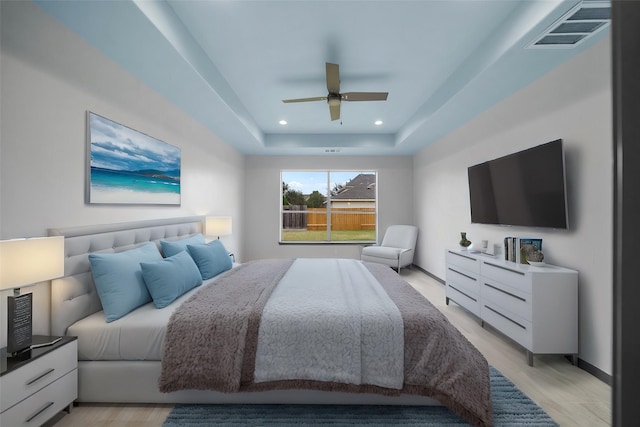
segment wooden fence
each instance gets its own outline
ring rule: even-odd
[[[308,208],[304,210],[305,206],[283,206],[283,229],[306,229],[310,231],[322,231],[327,229],[327,208]],[[343,230],[374,230],[376,222],[375,208],[335,208],[331,210],[331,220],[332,230],[336,231]]]
[[[283,229],[307,229],[307,217],[306,213],[307,207],[306,205],[283,205],[283,210],[282,219]]]

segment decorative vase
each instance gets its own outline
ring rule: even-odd
[[[463,250],[466,250],[469,245],[471,245],[472,242],[466,238],[466,232],[461,232],[461,239],[459,243]]]

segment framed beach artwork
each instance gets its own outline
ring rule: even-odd
[[[181,170],[181,149],[122,125],[87,110],[88,172],[86,197],[89,204],[147,204],[180,205],[181,201],[180,174]]]

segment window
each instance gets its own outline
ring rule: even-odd
[[[377,173],[373,171],[292,171],[282,170],[281,175],[281,210],[280,243],[296,243],[375,242],[377,238]]]

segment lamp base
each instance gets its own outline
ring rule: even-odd
[[[7,337],[7,354],[15,355],[29,349],[32,343],[32,294],[29,293],[21,295],[8,296],[7,306],[8,310]]]
[[[7,353],[7,358],[12,360],[14,361],[18,361],[27,360],[31,358],[31,349],[32,348],[28,347],[26,348],[21,350],[17,352],[11,353]]]

